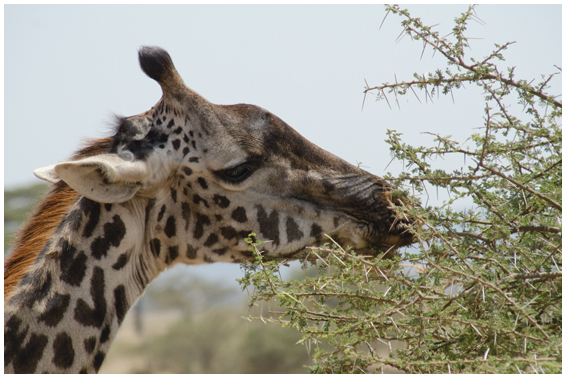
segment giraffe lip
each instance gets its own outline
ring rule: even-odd
[[[413,233],[407,228],[403,227],[401,231],[396,232],[392,233],[387,233],[374,238],[374,244],[389,248],[393,247],[397,248],[407,246],[416,242],[415,237]]]

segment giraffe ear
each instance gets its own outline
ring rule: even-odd
[[[42,180],[46,181],[50,183],[56,183],[61,180],[60,179],[55,172],[54,167],[55,169],[55,165],[52,165],[40,168],[39,168],[35,170],[33,172],[36,177]]]
[[[148,171],[146,163],[142,161],[128,161],[116,154],[102,154],[77,160],[67,161],[48,167],[38,169],[34,172],[38,177],[51,182],[55,182],[61,179],[83,196],[95,201],[103,203],[119,203],[131,199],[141,187],[148,176]]]

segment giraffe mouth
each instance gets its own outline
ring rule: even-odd
[[[392,247],[397,248],[407,246],[413,244],[415,241],[415,237],[411,230],[412,221],[408,219],[394,221],[389,229],[385,232],[382,230],[374,230],[368,235],[368,239],[373,243],[383,248],[390,248]]]

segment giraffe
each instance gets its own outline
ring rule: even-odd
[[[244,238],[253,232],[265,243],[262,251],[266,258],[293,258],[307,246],[322,242],[326,233],[342,244],[358,248],[373,244],[388,248],[412,244],[412,235],[406,227],[411,220],[396,218],[392,206],[400,203],[384,180],[348,163],[311,143],[275,115],[257,106],[244,104],[218,105],[211,103],[185,85],[167,52],[161,48],[143,46],[138,53],[141,70],[160,85],[163,93],[157,104],[145,113],[117,119],[114,136],[92,141],[70,159],[35,171],[37,177],[52,183],[52,190],[21,231],[14,250],[5,262],[5,372],[44,373],[97,372],[126,313],[151,281],[166,268],[178,263],[193,265],[216,262],[243,262],[252,257]]]

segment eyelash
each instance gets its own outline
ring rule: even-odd
[[[262,159],[261,157],[251,157],[246,161],[234,167],[217,172],[218,175],[223,179],[228,182],[234,183],[238,183],[242,182],[252,175],[261,165]]]

